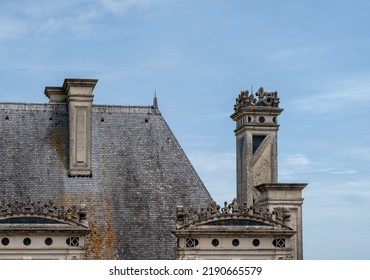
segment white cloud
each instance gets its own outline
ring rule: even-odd
[[[322,80],[320,83],[320,89],[316,92],[314,92],[306,97],[298,99],[293,102],[293,106],[303,110],[310,111],[311,114],[331,113],[351,106],[361,107],[361,105],[370,105],[370,85],[369,74],[364,74],[354,78],[349,78],[341,80],[336,80],[326,84]]]
[[[331,171],[331,174],[338,175],[349,175],[359,173],[356,170],[352,169],[347,169],[345,170],[337,170]]]
[[[39,30],[39,33],[45,33],[56,32],[62,30],[68,30],[76,35],[86,34],[84,32],[93,31],[95,26],[94,21],[99,15],[95,9],[91,9],[80,13],[77,15],[67,15],[59,17],[57,16],[53,17],[49,17],[41,27]]]
[[[94,20],[102,14],[102,8],[98,0],[84,0],[80,1],[64,0],[60,0],[50,1],[46,0],[24,1],[20,0],[19,2],[13,1],[12,2],[0,3],[0,39],[15,39],[21,36],[47,36],[54,33],[59,34],[59,31],[66,31],[76,34],[81,34],[86,31],[91,30],[96,26]]]
[[[283,156],[283,157],[281,161],[279,161],[279,180],[286,181],[296,181],[300,174],[306,170],[310,163],[310,160],[303,154],[294,154],[292,155]]]
[[[333,178],[337,178],[339,177],[330,175],[354,175],[359,173],[355,168],[343,166],[335,166],[338,164],[327,159],[319,160],[314,161],[316,162],[311,162],[308,157],[302,154],[295,154],[283,157],[281,163],[279,175],[285,180],[294,180],[298,176],[302,176],[303,173],[305,177],[308,174],[317,174],[314,176],[322,176],[319,174],[325,174]]]
[[[305,155],[301,154],[293,154],[295,155],[290,155],[285,158],[284,160],[286,164],[288,167],[295,168],[300,168],[308,166],[310,162],[308,158]]]

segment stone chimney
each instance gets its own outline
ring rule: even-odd
[[[236,128],[235,133],[236,137],[237,163],[237,198],[240,205],[247,203],[248,207],[258,201],[260,195],[254,186],[267,183],[276,183],[278,179],[277,156],[277,134],[279,126],[277,120],[277,118],[283,110],[279,106],[279,99],[276,92],[267,92],[261,87],[255,95],[243,90],[237,99],[234,108],[235,112],[230,116],[236,123]]]
[[[69,176],[91,176],[92,174],[91,166],[92,156],[91,154],[92,150],[92,114],[93,90],[98,80],[94,79],[65,79],[63,86],[64,92],[66,93],[67,97],[69,120]]]
[[[49,99],[50,103],[68,103],[69,127],[69,176],[92,176],[91,162],[92,160],[92,114],[93,90],[98,80],[96,79],[73,79],[69,78],[65,79],[62,87],[45,87],[45,94]]]
[[[66,103],[66,99],[67,97],[63,87],[45,87],[45,92],[44,90],[45,95],[49,98],[49,103]]]

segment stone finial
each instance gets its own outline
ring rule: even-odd
[[[257,93],[256,92],[256,96],[258,96],[258,100],[256,104],[257,106],[261,106],[278,107],[280,100],[277,95],[277,91],[271,92],[264,91],[263,87],[260,87]]]
[[[212,214],[210,215],[214,215],[217,214],[220,208],[219,204],[218,206],[217,203],[214,201],[212,201],[208,209],[208,211]]]
[[[197,211],[195,210],[191,207],[188,212],[188,214],[189,222],[193,221],[197,214]]]
[[[261,86],[258,91],[255,93],[255,97],[253,94],[249,94],[249,90],[243,91],[242,90],[236,101],[236,103],[234,107],[235,112],[239,111],[241,109],[248,107],[258,106],[273,107],[278,108],[280,100],[277,95],[277,91],[269,92],[264,90]]]
[[[86,206],[87,205],[83,204],[78,207],[75,205],[66,209],[62,206],[58,208],[51,199],[46,203],[41,203],[40,201],[34,202],[29,196],[25,196],[23,200],[19,201],[15,201],[12,203],[8,203],[5,199],[0,200],[0,215],[29,214],[46,214],[57,218],[61,218],[83,223],[86,219]]]
[[[176,215],[178,223],[179,222],[183,222],[186,216],[186,214],[183,206],[177,206],[176,211]]]
[[[230,210],[228,207],[227,201],[224,202],[224,207],[221,208],[221,213],[224,214],[228,214]]]
[[[249,92],[247,89],[246,91],[242,91],[236,100],[236,103],[234,107],[235,111],[239,110],[240,108],[247,107],[255,105],[256,101],[257,101],[253,95],[254,94],[249,94]]]
[[[239,208],[237,200],[237,198],[234,198],[232,202],[230,202],[232,203],[228,206],[230,210],[231,208],[232,213],[235,214],[239,213]]]
[[[158,108],[158,100],[156,94],[156,92],[155,92],[153,100],[153,109],[157,110]]]
[[[262,209],[257,201],[255,201],[251,207],[250,205],[250,209],[254,214],[261,215]]]
[[[202,223],[207,223],[207,221],[215,221],[219,219],[222,220],[230,218],[233,219],[239,218],[243,219],[247,219],[264,223],[268,225],[284,227],[285,228],[290,228],[288,223],[290,214],[287,208],[274,208],[272,212],[267,208],[261,208],[257,202],[255,204],[248,208],[246,204],[242,206],[239,205],[236,197],[229,205],[225,200],[224,207],[221,208],[214,200],[207,208],[201,208],[199,212],[190,207],[187,211],[183,206],[177,206],[176,211],[177,220],[176,225],[178,229],[189,226],[193,226]]]
[[[78,214],[81,221],[82,220],[86,219],[87,213],[87,205],[85,204],[80,204],[79,206],[79,210]]]

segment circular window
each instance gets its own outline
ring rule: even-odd
[[[252,242],[253,246],[258,247],[260,244],[260,240],[258,239],[254,239]]]
[[[239,242],[240,243],[238,239],[234,239],[233,241],[232,239],[232,245],[235,247],[239,246]]]
[[[275,117],[273,117],[273,122],[276,123],[277,123],[277,118]]]
[[[1,241],[2,245],[7,246],[10,242],[10,240],[8,238],[4,237],[4,239],[3,237]]]
[[[252,119],[249,115],[247,119],[248,121],[249,124],[252,120]]]
[[[45,244],[48,246],[52,245],[53,241],[52,238],[46,238],[45,240]]]
[[[26,238],[23,240],[23,244],[26,246],[29,246],[31,243],[31,239],[30,238]]]
[[[212,245],[216,247],[219,245],[219,240],[217,239],[213,239],[212,241]]]
[[[262,116],[260,116],[259,119],[258,119],[260,123],[264,123],[265,122],[265,118]]]

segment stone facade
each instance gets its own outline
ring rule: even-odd
[[[211,197],[166,122],[158,108],[158,100],[153,105],[143,106],[91,105],[91,176],[71,176],[70,169],[70,112],[63,87],[48,87],[45,91],[49,97],[49,103],[42,104],[24,103],[0,103],[0,191],[0,198],[9,201],[23,201],[27,195],[34,201],[53,201],[57,206],[86,204],[88,223],[90,232],[87,237],[86,259],[174,259],[176,255],[176,239],[170,232],[175,228],[176,206],[180,204],[189,207],[193,205],[206,206],[212,201]],[[81,83],[92,81],[81,79]],[[0,243],[0,250],[4,249]]]
[[[231,117],[236,123],[237,192],[237,196],[231,204],[226,204],[222,208],[214,202],[206,209],[199,210],[189,209],[179,206],[177,212],[177,228],[173,234],[178,238],[177,259],[303,259],[302,216],[302,191],[308,184],[277,184],[278,179],[277,156],[277,135],[278,127],[277,118],[283,110],[278,107],[279,99],[276,92],[267,92],[261,87],[255,96],[247,91],[241,92],[234,107],[235,112]]]
[[[292,238],[297,232],[291,228],[290,217],[288,210],[284,208],[276,208],[271,212],[266,208],[262,208],[256,205],[250,207],[238,205],[236,198],[230,205],[226,204],[222,208],[214,202],[205,210],[199,211],[189,210],[179,207],[177,211],[177,229],[174,233],[178,239],[177,259],[242,259],[296,259],[294,248],[291,243]]]
[[[208,259],[303,259],[302,244],[302,190],[306,184],[277,184],[277,117],[282,112],[276,92],[266,92],[261,88],[256,94],[258,99],[246,92],[242,92],[235,105],[235,112],[231,117],[236,121],[237,157],[237,199],[221,208],[214,202],[158,109],[158,101],[155,96],[151,106],[133,106],[97,105],[93,103],[93,89],[98,80],[90,79],[66,79],[61,87],[45,87],[45,94],[49,99],[49,103],[42,104],[24,103],[0,103],[0,249],[0,259]]]
[[[90,231],[86,217],[85,205],[75,206],[67,208],[63,206],[58,207],[51,201],[44,203],[32,201],[29,197],[22,201],[8,202],[3,199],[0,203],[0,259],[16,260],[21,259],[85,259],[86,255],[86,246],[87,236]]]

